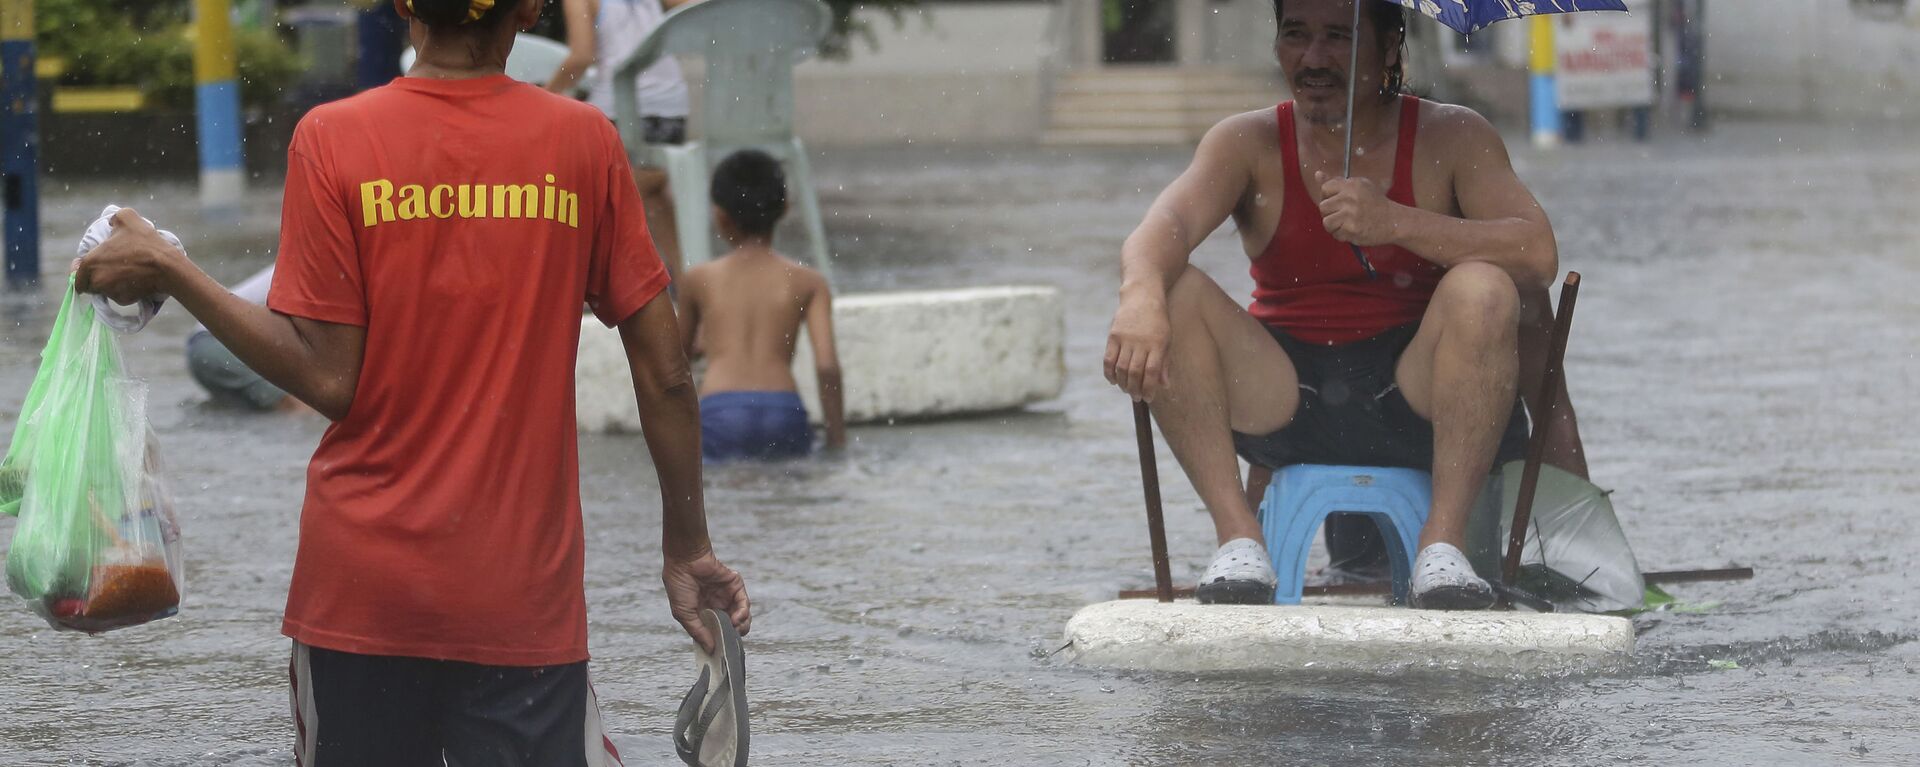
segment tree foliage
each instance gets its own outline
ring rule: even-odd
[[[190,0],[34,0],[38,55],[63,59],[68,66],[56,82],[67,85],[94,86],[133,86],[142,89],[151,104],[162,107],[185,108],[192,106],[195,82],[193,67],[194,44]],[[299,56],[272,30],[236,28],[234,35],[236,66],[243,104],[252,107],[271,105],[304,68]]]
[[[865,42],[870,49],[878,46],[871,23],[857,15],[855,11],[864,10],[884,12],[896,26],[903,23],[905,11],[920,6],[923,0],[825,0],[833,14],[833,28],[823,48],[824,55],[834,58],[843,58],[851,53],[853,39],[858,38]]]

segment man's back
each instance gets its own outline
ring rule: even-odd
[[[700,394],[735,391],[793,391],[797,388],[791,370],[797,336],[810,308],[829,291],[821,274],[766,248],[746,247],[688,271],[683,302],[697,324],[694,348],[708,360]]]

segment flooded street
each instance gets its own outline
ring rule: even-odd
[[[1670,586],[1694,611],[1643,615],[1632,670],[1598,678],[1467,679],[1426,672],[1387,678],[1174,676],[1086,671],[1049,656],[1074,610],[1151,580],[1128,402],[1100,378],[1100,356],[1117,286],[1117,249],[1157,191],[1186,164],[1186,151],[908,149],[826,153],[815,165],[844,292],[1004,284],[1057,285],[1067,304],[1069,386],[1059,400],[991,418],[854,427],[846,454],[772,468],[730,466],[709,472],[708,516],[718,554],[745,575],[756,613],[748,653],[755,763],[773,765],[1920,764],[1920,515],[1919,428],[1920,141],[1901,128],[1725,123],[1709,138],[1575,147],[1548,155],[1516,147],[1516,164],[1555,222],[1563,268],[1585,276],[1567,362],[1595,480],[1612,496],[1644,570],[1752,565],[1754,581]],[[125,341],[130,369],[152,382],[151,411],[177,495],[189,556],[186,602],[179,618],[96,637],[54,633],[10,594],[0,601],[0,765],[292,765],[286,639],[279,634],[306,462],[325,425],[316,417],[251,416],[212,407],[185,373],[181,350],[193,321],[173,306],[147,331]],[[670,621],[658,574],[659,495],[639,436],[581,438],[593,672],[611,736],[630,765],[676,764],[668,730],[695,668],[685,635]],[[63,253],[104,202],[132,204],[180,234],[197,261],[230,284],[270,259],[279,189],[259,188],[248,209],[221,221],[201,219],[189,184],[63,186],[47,179],[48,252]],[[39,295],[0,298],[0,436],[10,434],[57,304],[54,284]],[[1213,548],[1212,527],[1164,446],[1160,457],[1176,581],[1192,583]],[[1246,261],[1231,230],[1221,230],[1195,258],[1236,297],[1250,294]]]

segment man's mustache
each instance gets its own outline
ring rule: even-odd
[[[1319,79],[1328,81],[1336,86],[1345,85],[1345,80],[1338,71],[1329,69],[1306,69],[1296,75],[1294,82],[1295,88],[1303,88],[1309,79]]]

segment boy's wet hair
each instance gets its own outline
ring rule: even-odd
[[[490,28],[505,19],[523,0],[453,0],[408,0],[408,7],[416,18],[431,27],[440,28],[466,26]]]
[[[747,149],[732,153],[715,168],[711,189],[712,203],[725,212],[742,234],[753,237],[770,237],[776,224],[787,210],[787,193],[783,169],[778,160],[761,150]]]

